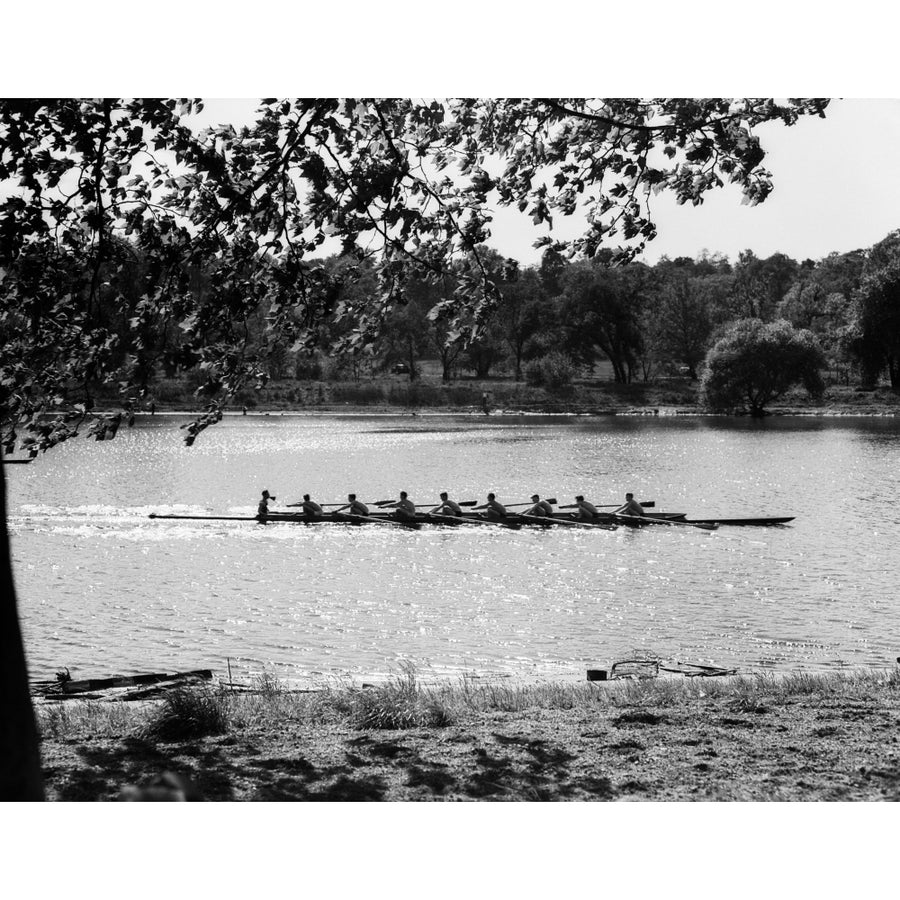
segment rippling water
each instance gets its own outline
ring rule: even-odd
[[[157,416],[109,442],[72,441],[27,466],[6,466],[10,530],[20,608],[33,677],[50,677],[62,665],[83,674],[231,666],[241,677],[268,669],[285,678],[384,675],[409,658],[425,673],[584,678],[584,669],[641,647],[683,660],[738,666],[744,670],[891,664],[900,652],[900,612],[896,598],[900,528],[900,423],[889,419],[629,419],[255,416],[227,418],[188,449],[180,443],[179,417]],[[618,502],[625,489],[689,516],[795,515],[791,527],[594,531],[352,527],[149,520],[149,512],[252,514],[262,487],[290,503],[306,492],[323,501],[340,501],[349,490],[370,501],[408,490],[415,502],[430,502],[444,488],[460,499],[481,499],[491,489],[505,502],[525,500],[535,491],[568,502],[580,492],[600,503]]]

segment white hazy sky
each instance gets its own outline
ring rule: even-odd
[[[775,189],[764,203],[754,207],[742,205],[740,188],[729,186],[710,192],[702,206],[678,205],[670,194],[662,193],[653,198],[653,212],[659,236],[649,244],[644,259],[654,263],[661,255],[694,257],[702,250],[721,251],[734,260],[740,251],[750,249],[763,258],[779,251],[798,259],[818,259],[833,251],[844,252],[869,246],[900,226],[900,161],[896,155],[900,140],[900,99],[838,99],[829,105],[825,119],[807,116],[789,128],[775,122],[757,129],[767,153],[764,165],[773,173]],[[527,265],[538,262],[542,251],[532,248],[533,241],[547,230],[533,225],[530,218],[511,208],[496,208],[491,246]],[[239,125],[251,122],[254,100],[211,99],[197,122],[209,125],[228,122]],[[584,230],[584,219],[576,214],[567,218],[555,217],[553,235],[565,238],[573,237]]]

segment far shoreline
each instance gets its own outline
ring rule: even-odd
[[[419,408],[355,405],[342,406],[325,406],[310,408],[257,407],[244,411],[227,406],[223,410],[223,416],[231,418],[296,417],[328,418],[336,416],[386,418],[409,417],[435,418],[468,417],[475,419],[520,418],[605,418],[610,417],[633,418],[697,418],[752,419],[748,414],[740,412],[717,412],[694,408],[670,407],[647,407],[593,410],[526,409],[498,409],[487,412],[471,407],[423,407]],[[862,410],[851,407],[834,408],[774,407],[761,419],[793,417],[802,418],[858,418],[871,419],[900,417],[900,408],[868,409]],[[159,409],[152,413],[142,409],[137,415],[142,421],[150,418],[195,416],[206,407]],[[95,410],[96,414],[110,415],[120,411],[116,406]]]
[[[601,418],[614,417],[695,418],[700,417],[751,418],[741,409],[711,411],[700,401],[699,382],[683,377],[668,377],[646,382],[619,383],[590,377],[553,389],[503,377],[492,379],[461,378],[445,382],[432,372],[410,382],[406,377],[383,375],[352,381],[307,381],[288,378],[270,382],[259,390],[244,388],[221,404],[225,416],[380,416],[502,418],[548,416],[563,418]],[[900,391],[883,384],[872,388],[859,385],[830,384],[821,397],[811,397],[798,387],[770,403],[763,418],[792,416],[816,418],[849,417],[883,418],[900,417]],[[154,382],[144,397],[124,397],[100,385],[94,387],[94,409],[111,415],[126,409],[141,416],[168,414],[196,416],[207,411],[216,398],[204,396],[197,378],[190,373]]]

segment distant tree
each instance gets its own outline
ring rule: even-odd
[[[638,263],[613,269],[587,263],[574,263],[567,269],[564,277],[559,316],[566,334],[565,349],[580,362],[593,365],[598,349],[608,358],[613,368],[615,382],[631,383],[642,348],[641,315],[651,284],[650,269]]]
[[[866,250],[855,250],[847,253],[832,253],[817,262],[812,276],[816,282],[822,286],[828,294],[835,293],[842,293],[848,300],[858,286],[866,263]]]
[[[701,385],[701,396],[708,407],[719,408],[745,407],[754,418],[765,415],[765,407],[797,384],[802,384],[811,395],[820,395],[824,389],[820,371],[827,362],[814,336],[808,331],[795,329],[786,320],[767,324],[756,318],[737,321],[708,353]]]
[[[716,252],[710,253],[709,249],[703,248],[694,260],[694,274],[698,276],[705,276],[721,274],[727,274],[732,271],[732,267],[726,255],[720,252]]]
[[[776,253],[765,259],[759,259],[752,251],[748,250],[739,254],[738,262],[733,268],[733,306],[735,315],[746,318],[758,318],[768,321],[774,316],[776,307],[795,279],[798,267],[796,261],[781,253]]]
[[[676,277],[666,281],[660,290],[658,300],[653,309],[653,330],[656,336],[655,345],[658,353],[687,367],[691,380],[697,380],[698,368],[707,351],[713,326],[707,294],[703,285],[703,279],[682,277]]]
[[[568,264],[567,260],[558,250],[548,247],[542,255],[539,271],[541,283],[544,291],[551,298],[560,294],[562,289],[561,277]]]
[[[463,358],[465,366],[473,372],[477,378],[484,379],[488,377],[492,369],[505,359],[506,353],[501,326],[496,322],[496,313],[476,340],[472,341],[464,351]]]
[[[865,252],[864,272],[869,273],[886,267],[896,260],[900,254],[900,229],[889,233],[885,238],[875,244]]]
[[[874,384],[881,372],[886,368],[893,388],[900,388],[900,253],[893,261],[864,275],[855,296],[855,327],[857,336],[853,346],[862,364],[867,382]]]
[[[525,269],[516,281],[505,285],[501,288],[502,300],[498,309],[496,319],[500,331],[507,346],[509,358],[513,365],[516,382],[522,380],[523,374],[522,365],[528,344],[547,323],[552,308],[543,289],[540,277],[534,269]]]
[[[851,353],[856,337],[854,322],[854,311],[851,298],[838,291],[827,293],[821,281],[815,278],[815,270],[812,280],[797,282],[787,293],[777,308],[777,317],[787,320],[795,327],[808,329],[817,337],[836,379],[848,384],[851,365]]]
[[[428,328],[427,309],[419,300],[410,300],[394,308],[386,317],[383,330],[378,342],[382,368],[387,368],[398,363],[403,363],[409,368],[408,377],[411,382],[419,379],[420,375],[419,361],[424,358],[427,350],[432,344]]]

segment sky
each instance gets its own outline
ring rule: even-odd
[[[779,251],[799,260],[821,258],[834,251],[845,252],[870,246],[900,226],[900,99],[834,99],[827,109],[825,118],[806,116],[790,127],[771,122],[756,129],[767,155],[763,165],[773,173],[774,190],[764,203],[754,206],[742,205],[740,188],[732,185],[708,193],[701,206],[677,205],[672,195],[664,192],[654,197],[652,209],[659,235],[648,246],[642,259],[653,264],[663,255],[696,257],[701,251],[722,252],[733,260],[746,248],[763,258]],[[576,214],[569,218],[554,217],[554,231],[534,226],[529,217],[511,208],[496,208],[490,246],[528,266],[539,263],[541,251],[531,246],[544,233],[563,239],[574,237],[584,231],[584,219]],[[254,100],[209,99],[197,125],[250,124],[255,106]]]

